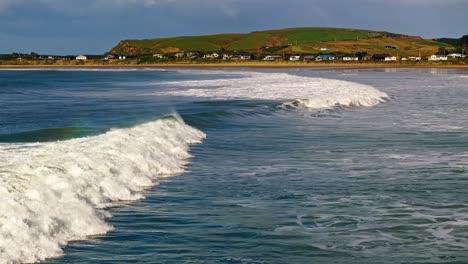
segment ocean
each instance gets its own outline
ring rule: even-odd
[[[300,263],[468,263],[468,71],[453,69],[329,69],[241,69],[70,69],[0,70],[0,263],[166,263],[170,264],[195,263],[269,264]]]

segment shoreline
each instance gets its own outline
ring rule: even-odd
[[[361,69],[372,68],[426,68],[453,69],[468,69],[468,64],[414,64],[386,63],[258,63],[254,62],[252,63],[170,63],[148,64],[112,64],[108,65],[104,64],[88,64],[78,65],[68,64],[60,65],[40,64],[34,65],[22,64],[0,65],[0,69],[64,69],[68,68],[81,69],[107,69],[130,68],[140,69],[149,68],[181,68],[312,68],[338,68],[357,68]]]

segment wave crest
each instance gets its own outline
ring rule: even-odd
[[[188,96],[220,99],[224,100],[241,99],[252,99],[284,101],[285,106],[313,109],[327,108],[337,106],[373,106],[384,101],[388,98],[387,94],[367,85],[346,81],[330,79],[297,76],[284,73],[266,73],[238,72],[236,78],[229,77],[224,79],[168,82],[162,83],[167,86],[180,86],[190,88],[185,90],[177,89],[156,92],[155,95]]]
[[[0,195],[2,199],[0,206],[0,263],[35,262],[63,254],[61,247],[74,240],[81,240],[91,235],[103,234],[113,229],[104,220],[111,216],[103,209],[120,201],[129,201],[143,198],[142,193],[144,189],[153,185],[158,178],[181,173],[189,156],[189,145],[199,142],[205,138],[205,134],[183,123],[181,119],[177,117],[164,119],[125,129],[115,129],[101,135],[59,142],[28,144],[0,144]]]

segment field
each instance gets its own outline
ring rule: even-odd
[[[202,51],[217,51],[221,50],[238,51],[258,51],[265,47],[292,46],[304,47],[306,51],[308,45],[333,41],[350,41],[381,37],[391,33],[363,30],[331,28],[292,28],[285,29],[262,31],[258,31],[246,34],[222,34],[199,36],[191,36],[168,38],[137,40],[126,40],[122,41],[109,52],[132,55],[136,55],[173,52],[193,50]]]

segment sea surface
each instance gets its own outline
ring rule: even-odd
[[[274,264],[297,263],[468,263],[468,71],[451,69],[324,69],[146,69],[0,70],[0,263],[145,263],[181,264],[186,263]]]

